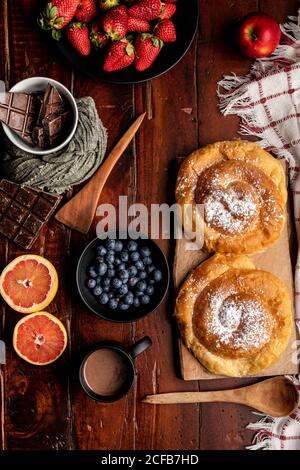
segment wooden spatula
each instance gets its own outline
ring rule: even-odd
[[[178,404],[197,403],[220,402],[226,402],[246,405],[273,417],[279,417],[288,416],[297,408],[299,399],[297,391],[292,381],[284,377],[275,377],[253,385],[241,388],[229,390],[205,392],[188,392],[161,394],[146,396],[142,401],[149,404]]]
[[[72,198],[55,216],[56,219],[71,228],[83,233],[88,233],[95,215],[99,199],[104,186],[109,176],[115,165],[126,149],[134,137],[145,117],[146,112],[138,117],[117,144],[99,169],[79,193]]]

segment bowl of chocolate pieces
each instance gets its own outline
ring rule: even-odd
[[[72,139],[76,130],[78,122],[78,111],[76,102],[70,91],[62,84],[52,79],[43,77],[33,77],[24,80],[18,83],[8,92],[0,92],[0,121],[2,122],[4,131],[6,135],[11,142],[22,150],[32,154],[41,155],[47,155],[62,150]]]

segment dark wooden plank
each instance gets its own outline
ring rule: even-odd
[[[7,443],[8,449],[69,449],[73,447],[71,432],[70,406],[68,372],[68,351],[64,354],[64,358],[55,364],[44,368],[34,367],[20,360],[13,350],[11,342],[13,327],[21,316],[5,307],[5,337],[8,348],[6,374],[6,389],[7,411],[6,415]],[[70,86],[71,82],[71,70],[65,63],[58,61],[54,53],[49,49],[35,23],[34,1],[26,2],[27,7],[32,9],[24,11],[19,1],[6,2],[8,6],[8,14],[7,18],[9,37],[9,47],[6,51],[6,77],[9,85],[29,76],[36,75],[43,75],[55,78]],[[61,285],[55,300],[48,309],[59,317],[67,327],[70,336],[69,326],[70,320],[69,294],[64,290],[63,281],[67,265],[65,255],[68,251],[69,239],[68,231],[53,220],[43,231],[37,242],[31,251],[44,256],[52,261],[58,270]],[[24,252],[10,243],[7,262]],[[47,61],[45,52],[47,48]]]
[[[218,103],[216,94],[217,82],[221,79],[223,74],[228,74],[232,72],[243,75],[247,72],[251,63],[240,54],[233,40],[233,32],[236,22],[248,13],[257,10],[259,3],[255,0],[245,0],[238,2],[232,2],[224,0],[218,2],[218,9],[214,3],[207,0],[201,0],[200,4],[202,8],[200,27],[201,34],[198,49],[197,69],[199,128],[199,142],[200,146],[220,140],[229,140],[237,137],[238,119],[234,117],[224,118],[218,110]],[[200,449],[243,449],[250,441],[251,433],[245,431],[245,427],[249,421],[253,420],[251,413],[247,408],[234,405],[225,405],[214,404],[201,406],[200,435]],[[244,381],[227,380],[223,381],[200,381],[200,390],[226,389],[239,385]]]
[[[281,2],[263,1],[257,2],[249,0],[238,2],[228,2],[224,0],[218,3],[218,9],[215,9],[210,1],[202,1],[206,14],[202,16],[201,26],[202,36],[202,42],[199,46],[198,67],[197,75],[199,87],[199,124],[200,144],[204,145],[219,140],[233,139],[238,136],[238,118],[231,116],[224,118],[218,110],[217,104],[216,85],[223,75],[233,72],[239,75],[244,75],[249,69],[251,62],[240,54],[234,44],[230,32],[233,24],[245,15],[260,8],[264,11],[274,15],[278,21],[284,21],[287,15],[295,13],[294,5],[298,2]],[[247,408],[234,405],[202,405],[201,422],[201,449],[243,449],[251,443],[252,433],[244,428],[250,422],[255,421],[255,417]],[[208,382],[201,382],[201,390],[223,389],[251,383],[252,379],[245,380],[229,380]]]
[[[77,449],[113,449],[134,448],[135,420],[135,397],[134,390],[126,397],[120,401],[111,405],[102,405],[94,402],[86,396],[80,386],[78,379],[78,367],[76,367],[72,388],[73,395],[72,400],[74,428]],[[74,92],[76,96],[90,95],[94,98],[99,115],[108,131],[108,151],[112,148],[131,123],[133,116],[133,103],[132,86],[114,86],[101,83],[76,75],[74,83]],[[74,352],[80,358],[84,352],[99,341],[108,339],[120,342],[125,345],[130,345],[132,341],[132,334],[130,325],[119,325],[105,322],[87,310],[77,296],[73,303],[73,318],[72,323]],[[130,195],[135,184],[132,180],[132,170],[134,163],[134,159],[132,155],[132,146],[130,146],[113,171],[102,193],[99,203],[109,203],[118,208],[118,195]],[[72,260],[75,265],[88,240],[97,236],[95,231],[98,218],[95,222],[88,236],[84,237],[73,231],[71,244],[72,250]]]
[[[138,112],[147,109],[151,118],[145,124],[144,132],[137,137],[137,202],[145,204],[150,212],[151,204],[174,203],[174,188],[179,158],[191,152],[198,145],[197,112],[197,90],[196,83],[193,79],[196,54],[196,42],[182,62],[167,74],[149,84],[136,87],[136,104]],[[197,449],[199,444],[199,409],[197,405],[188,406],[156,407],[143,404],[139,401],[143,396],[150,393],[186,390],[198,390],[198,383],[185,383],[176,376],[177,342],[172,325],[173,294],[171,286],[169,297],[153,314],[137,323],[135,327],[135,337],[140,338],[146,333],[152,338],[153,344],[152,348],[136,360],[139,373],[137,388],[137,422],[136,445],[137,449]],[[172,262],[172,248],[168,240],[160,240],[159,243]]]

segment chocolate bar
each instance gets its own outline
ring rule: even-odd
[[[30,249],[38,237],[42,229],[47,223],[63,197],[26,187],[20,185],[4,179],[0,180],[0,232],[10,240],[11,240],[25,249]]]
[[[36,121],[37,111],[37,100],[35,95],[26,93],[1,93],[0,110],[0,120],[16,133],[29,145],[33,145],[32,136],[32,131]]]

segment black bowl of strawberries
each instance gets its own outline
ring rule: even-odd
[[[113,83],[127,84],[143,82],[154,78],[166,72],[176,65],[190,48],[197,30],[199,13],[198,0],[131,0],[72,0],[54,0],[46,4],[38,19],[40,27],[51,32],[61,52],[75,67],[93,78]]]

